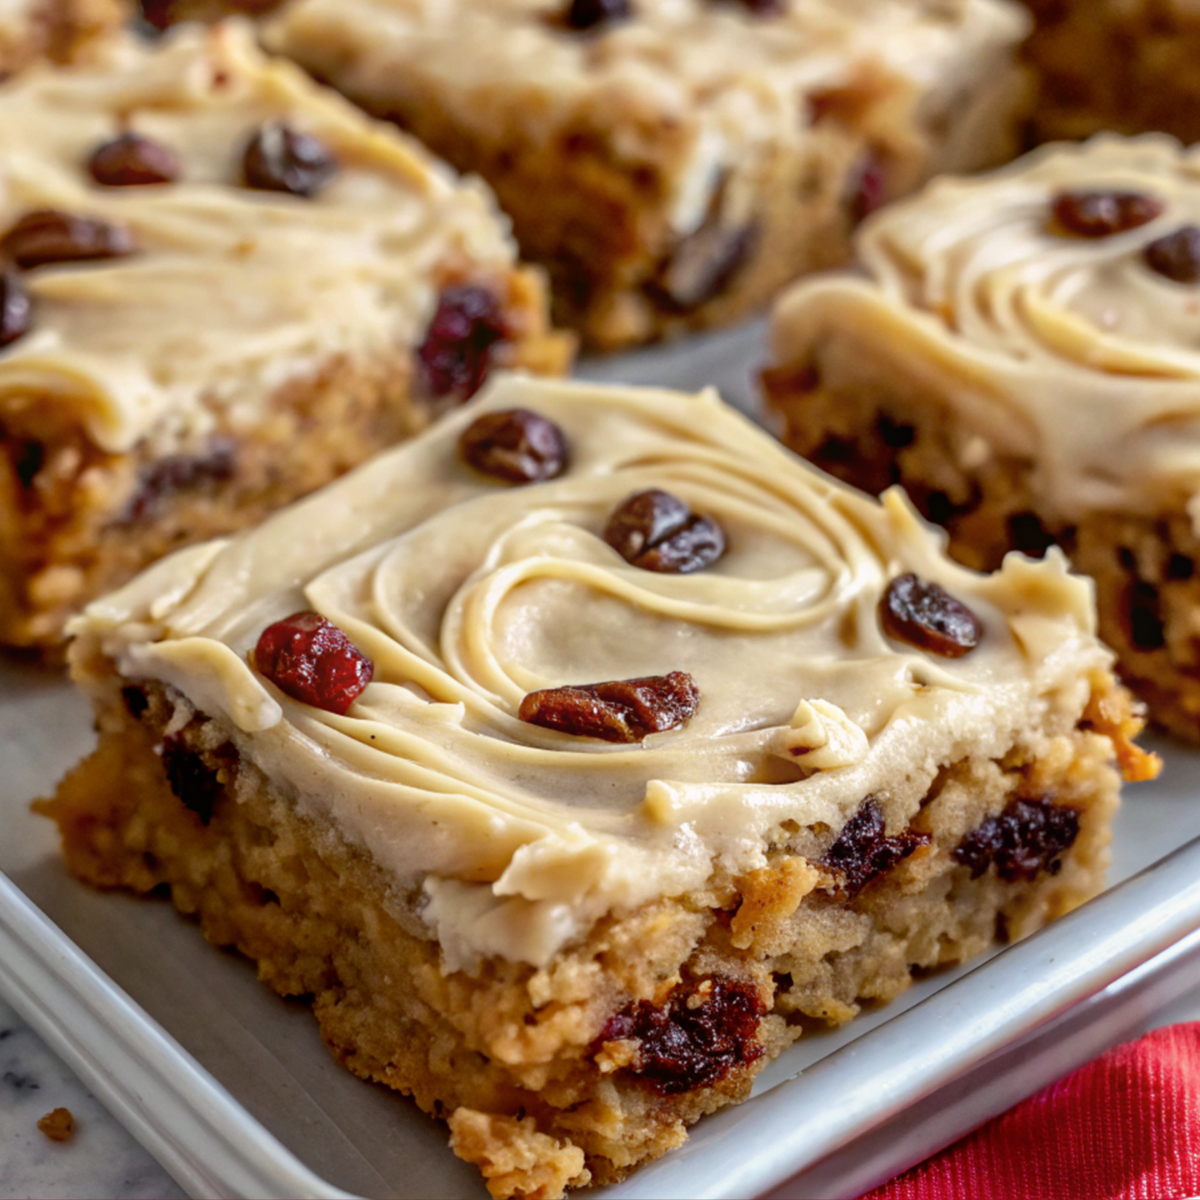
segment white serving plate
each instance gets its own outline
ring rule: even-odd
[[[445,1130],[393,1092],[355,1079],[329,1057],[304,1006],[281,1001],[257,982],[251,964],[212,947],[165,902],[94,893],[68,879],[59,862],[54,829],[27,809],[90,745],[88,708],[62,680],[9,664],[0,675],[0,990],[192,1196],[484,1198],[479,1175],[448,1152]],[[865,1013],[843,1030],[807,1035],[761,1076],[752,1101],[704,1120],[684,1147],[599,1197],[852,1197],[928,1156],[1031,1092],[1147,1025],[1155,1014],[1200,981],[1200,753],[1160,744],[1168,763],[1162,780],[1130,789],[1117,823],[1113,889],[1036,936],[975,966],[924,977],[897,1003]],[[715,381],[730,400],[749,406],[762,327],[749,328],[588,366],[588,376],[693,388]]]

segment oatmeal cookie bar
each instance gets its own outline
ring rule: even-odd
[[[832,277],[797,287],[777,308],[772,336],[774,368],[765,375],[768,398],[785,419],[787,444],[841,478],[873,492],[901,482],[925,514],[949,529],[951,553],[970,566],[992,570],[1011,548],[1038,555],[1055,540],[1068,550],[1076,567],[1097,579],[1101,636],[1118,650],[1124,679],[1150,702],[1152,719],[1190,740],[1200,739],[1200,327],[1200,156],[1163,135],[1132,139],[1104,136],[1084,145],[1049,148],[987,178],[944,180],[872,221],[857,243],[864,277]]]
[[[11,0],[0,10],[0,79],[6,78],[44,57],[60,63],[72,61],[99,36],[115,29],[126,16],[125,0]]]
[[[1121,765],[1136,778],[1156,768],[1129,740],[1140,725],[1093,632],[1090,588],[1056,557],[1040,565],[1016,558],[990,578],[952,564],[897,491],[878,503],[811,469],[714,397],[539,381],[500,376],[476,402],[249,533],[175,554],[74,621],[73,671],[95,701],[100,745],[41,808],[59,822],[70,867],[89,883],[148,891],[165,884],[215,943],[238,946],[280,993],[311,996],[327,1045],[352,1071],[402,1090],[449,1123],[454,1151],[480,1166],[494,1195],[557,1196],[564,1187],[611,1181],[680,1144],[698,1117],[746,1097],[757,1071],[814,1020],[837,1023],[906,989],[913,971],[962,960],[1005,938],[1024,936],[1101,888]]]
[[[1026,55],[1038,78],[1038,101],[1034,109],[1033,131],[1041,140],[1082,138],[1108,129],[1130,135],[1149,130],[1164,130],[1190,144],[1200,139],[1200,6],[1194,0],[1023,0],[1034,13],[1038,25],[1026,46]]]
[[[0,643],[54,648],[67,615],[170,549],[246,526],[412,432],[430,412],[470,395],[495,363],[559,371],[569,358],[569,340],[548,330],[541,276],[516,266],[506,227],[482,187],[459,181],[415,143],[313,83],[290,63],[263,57],[243,24],[181,29],[152,46],[126,35],[109,41],[94,63],[65,72],[32,68],[0,95]]]
[[[510,216],[525,256],[549,267],[558,314],[597,347],[609,348],[727,323],[761,307],[781,286],[805,271],[844,261],[850,230],[861,214],[910,189],[936,169],[972,168],[1009,157],[1023,78],[1012,62],[1028,16],[1003,0],[734,0],[377,0],[295,0],[266,22],[264,40],[377,114],[397,120],[460,169],[483,175]]]

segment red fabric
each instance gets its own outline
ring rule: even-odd
[[[1200,1195],[1200,1022],[1160,1029],[1137,1041],[1114,1049],[996,1119],[946,1151],[873,1192],[865,1200],[1173,1200]]]

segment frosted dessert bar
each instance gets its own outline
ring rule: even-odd
[[[988,570],[1011,548],[1038,554],[1056,540],[1067,548],[1076,567],[1097,580],[1101,636],[1120,653],[1122,676],[1150,703],[1152,719],[1187,738],[1200,740],[1200,529],[1200,156],[1162,135],[1128,140],[1106,135],[1083,146],[1049,148],[987,178],[944,180],[872,221],[857,243],[864,277],[838,276],[800,286],[782,300],[775,315],[767,393],[786,421],[786,442],[844,480],[873,491],[901,482],[926,514],[949,528],[952,555]]]
[[[1028,25],[1028,13],[1002,0],[450,0],[293,0],[266,20],[263,39],[376,114],[397,120],[455,166],[486,178],[513,224],[524,255],[549,267],[558,314],[597,347],[610,348],[731,322],[763,306],[778,289],[802,272],[844,261],[850,230],[861,216],[939,169],[971,169],[1010,158],[1024,86],[1013,54]]]
[[[1001,940],[1024,936],[1101,888],[1120,776],[1152,776],[1157,765],[1129,742],[1140,726],[1094,632],[1090,588],[1056,556],[1041,564],[1014,559],[990,577],[953,565],[898,492],[878,503],[813,470],[716,398],[499,376],[475,402],[248,533],[180,551],[74,621],[73,673],[95,702],[100,744],[41,808],[59,822],[69,867],[89,883],[146,892],[164,885],[214,942],[238,946],[278,992],[311,996],[327,1045],[354,1072],[401,1090],[450,1124],[452,1149],[480,1167],[494,1196],[559,1196],[563,1188],[610,1182],[681,1144],[697,1118],[746,1097],[756,1073],[814,1021],[837,1024],[905,990],[914,971],[960,961]]]
[[[415,143],[313,83],[290,63],[266,58],[255,48],[248,26],[182,28],[155,45],[117,35],[86,65],[67,71],[33,68],[0,95],[0,644],[53,649],[68,615],[168,550],[246,526],[418,428],[430,413],[471,395],[494,364],[562,370],[570,341],[549,331],[540,276],[518,266],[504,222],[481,186],[461,182]]]
[[[0,7],[0,79],[7,78],[35,62],[46,58],[61,63],[69,62],[89,48],[95,38],[115,29],[128,13],[124,0],[9,0]]]

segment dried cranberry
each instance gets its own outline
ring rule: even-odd
[[[947,658],[961,658],[976,648],[982,637],[982,626],[972,611],[937,584],[924,581],[913,574],[904,574],[890,583],[880,603],[880,616],[885,633],[893,639],[906,642],[928,652]]]
[[[22,216],[3,238],[3,250],[21,269],[29,269],[48,264],[109,259],[132,254],[135,249],[134,238],[126,227],[94,218],[81,217],[57,210],[34,210]]]
[[[678,989],[664,1008],[645,1001],[631,1003],[608,1020],[599,1042],[634,1039],[640,1042],[636,1058],[627,1071],[648,1083],[658,1094],[669,1095],[716,1084],[737,1067],[750,1064],[762,1056],[765,1049],[758,1035],[760,1022],[767,1008],[752,984],[716,976],[692,989]]]
[[[1060,856],[1074,844],[1079,832],[1079,814],[1077,810],[1042,800],[1035,801],[1016,799],[998,816],[989,818],[965,837],[954,852],[955,861],[969,869],[973,879],[981,876],[994,864],[1000,878],[1007,882],[1032,881],[1042,872],[1057,874],[1061,867]]]
[[[103,186],[114,187],[145,186],[175,182],[180,172],[179,160],[170,148],[147,137],[131,132],[126,132],[98,146],[93,152],[88,163],[88,170],[94,180]]]
[[[23,337],[30,331],[32,320],[32,303],[20,275],[10,269],[0,273],[0,347],[9,345]]]
[[[1162,200],[1150,194],[1102,190],[1069,190],[1058,193],[1053,199],[1053,214],[1058,225],[1069,233],[1086,238],[1104,238],[1128,231],[1151,222],[1163,213],[1165,206]]]
[[[691,573],[712,565],[723,556],[726,546],[723,530],[712,518],[695,515],[684,501],[662,490],[652,489],[629,496],[611,515],[604,531],[604,540],[633,565],[661,573]]]
[[[297,131],[284,121],[268,121],[250,138],[243,155],[243,178],[246,186],[252,189],[280,192],[305,198],[311,198],[326,185],[338,171],[338,161],[325,144],[314,136]]]
[[[692,677],[686,672],[675,671],[667,675],[541,690],[525,695],[519,710],[520,720],[577,736],[592,737],[615,743],[633,743],[641,741],[650,734],[678,728],[693,716],[699,705],[699,691]]]
[[[1168,234],[1149,243],[1143,250],[1143,258],[1149,268],[1158,274],[1177,283],[1190,284],[1200,282],[1200,227],[1189,223]]]
[[[631,0],[571,0],[568,6],[563,20],[567,27],[576,30],[589,30],[607,23],[629,19],[634,15]]]
[[[837,838],[819,861],[821,867],[840,878],[840,890],[850,899],[856,897],[866,885],[911,855],[918,847],[929,843],[931,837],[925,833],[907,833],[887,837],[882,812],[875,798],[867,798],[853,816],[846,822]]]
[[[493,346],[507,338],[509,333],[502,305],[493,291],[478,285],[465,284],[449,287],[442,293],[417,355],[422,367],[425,385],[430,394],[438,398],[455,395],[464,400],[475,394],[485,380],[490,369]]]
[[[546,481],[560,475],[567,465],[568,447],[563,432],[554,422],[530,410],[518,408],[485,413],[469,424],[459,437],[459,450],[463,460],[479,472],[512,484],[526,484]]]
[[[150,461],[140,470],[137,488],[122,517],[123,522],[131,522],[153,517],[161,511],[164,502],[180,492],[199,488],[210,483],[220,483],[232,479],[236,473],[236,444],[232,439],[220,437],[213,439],[203,453],[173,455]]]
[[[168,782],[173,794],[207,826],[211,821],[215,805],[221,791],[221,786],[216,775],[196,752],[190,749],[182,739],[176,736],[165,738],[160,750],[162,761]]]
[[[266,628],[260,636],[254,652],[254,661],[258,670],[289,696],[301,702],[343,716],[372,679],[373,663],[360,652],[341,629],[315,611],[308,610],[296,613]]]

